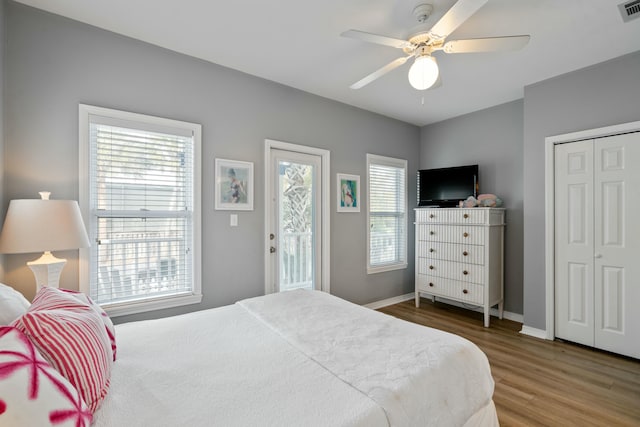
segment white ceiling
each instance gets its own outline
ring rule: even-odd
[[[443,52],[436,52],[443,84],[436,89],[421,92],[411,88],[407,79],[408,63],[359,90],[349,90],[349,85],[403,54],[400,50],[341,37],[340,33],[350,28],[405,39],[416,24],[411,12],[418,3],[432,3],[435,10],[427,23],[429,28],[454,4],[456,0],[317,0],[244,0],[240,1],[200,0],[108,0],[16,0],[22,3],[289,86],[417,125],[425,125],[523,97],[524,86],[629,53],[640,50],[640,18],[624,24],[617,7],[621,0],[491,0],[447,39],[531,34],[531,42],[520,52],[447,55]]]

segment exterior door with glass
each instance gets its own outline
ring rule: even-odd
[[[321,289],[322,259],[322,166],[322,156],[280,149],[270,149],[270,177],[267,183],[270,187],[269,226],[269,265],[271,286],[267,285],[267,292],[276,292],[295,289]]]

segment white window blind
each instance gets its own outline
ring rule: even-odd
[[[407,161],[405,160],[367,154],[368,186],[368,273],[374,273],[402,268],[406,268],[407,264]]]
[[[194,257],[199,250],[195,237],[196,219],[194,183],[199,182],[195,159],[196,135],[191,127],[173,127],[176,122],[165,120],[172,125],[164,125],[161,119],[135,115],[129,120],[124,112],[109,115],[87,114],[88,148],[88,210],[91,245],[89,259],[89,294],[98,303],[107,307],[134,305],[151,301],[165,301],[200,294],[199,279],[194,274],[196,262]]]

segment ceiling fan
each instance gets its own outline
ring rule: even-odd
[[[393,61],[351,85],[350,89],[359,89],[405,63],[411,58],[415,60],[408,73],[409,82],[416,90],[423,90],[431,88],[439,79],[439,70],[435,59],[431,53],[441,50],[448,54],[465,53],[507,51],[522,49],[528,42],[531,36],[523,35],[455,40],[445,42],[446,38],[477,11],[486,4],[488,0],[458,0],[431,29],[418,32],[407,40],[403,40],[356,30],[350,30],[343,32],[340,36],[353,38],[368,42],[402,49],[406,55]],[[421,25],[429,18],[434,6],[429,4],[420,4],[412,12]]]

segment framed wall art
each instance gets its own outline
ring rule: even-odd
[[[337,176],[337,212],[360,212],[360,176],[338,173]]]
[[[215,210],[253,210],[253,199],[254,195],[253,176],[253,162],[248,162],[215,158]]]

